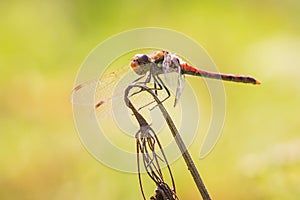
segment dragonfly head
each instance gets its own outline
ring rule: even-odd
[[[151,62],[151,60],[148,55],[144,54],[136,54],[132,59],[130,63],[130,66],[131,68],[135,73],[139,75],[143,75],[148,71],[149,71],[150,66]]]

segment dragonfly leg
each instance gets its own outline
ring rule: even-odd
[[[154,90],[156,97],[158,94],[157,89],[158,91],[157,87],[157,84],[158,83],[154,82]]]
[[[159,84],[162,90],[162,87],[167,93],[167,97],[161,101],[163,102],[169,98],[170,96],[170,91],[169,90],[162,80],[159,76],[160,75],[157,75],[156,79],[157,77],[157,82],[161,83]]]
[[[139,111],[144,108],[156,102],[155,101],[155,100],[152,101],[146,104],[139,108],[138,107],[138,111]],[[152,110],[151,108],[150,110]]]
[[[145,85],[150,82],[151,78],[151,74],[149,73],[148,72],[147,77],[145,81],[137,82],[146,76],[146,74],[143,75],[138,78],[131,83],[131,84],[135,85],[133,84],[143,84]],[[140,89],[140,90],[131,94],[130,97],[134,96],[134,95],[138,94],[144,90],[142,89]]]
[[[152,75],[150,71],[146,73],[135,80],[130,84],[142,84],[147,85],[145,84],[150,83]],[[146,76],[147,76],[145,80],[146,81],[142,81],[138,82],[140,80],[145,77]]]
[[[128,97],[131,97],[137,94],[138,94],[143,91],[143,89],[139,89],[139,91],[137,91],[129,95],[131,96]]]
[[[149,89],[154,90],[156,96],[158,95],[158,91],[161,90],[165,89],[165,87],[159,82],[162,82],[162,80],[158,77],[160,80],[160,81],[157,80],[155,76],[153,76],[154,82],[154,88],[151,88]],[[152,101],[139,108],[138,111],[139,111],[144,108],[156,102],[155,101],[155,100]],[[167,98],[163,100],[163,101],[167,99],[168,97],[169,99],[170,93],[167,89],[168,96]],[[155,106],[148,110],[150,110],[150,111],[154,109],[157,105],[155,105]]]
[[[154,81],[154,88],[150,88],[148,89],[154,90],[156,95],[158,95],[158,90],[162,90],[163,88],[163,87],[153,74],[155,74],[155,70],[154,72],[156,66],[157,65],[153,64],[145,81],[140,83],[145,84],[150,83],[151,79],[152,76]],[[144,108],[156,102],[154,100],[150,102],[139,108],[138,107],[138,111],[139,111]],[[143,91],[141,88],[140,90],[132,94],[131,96],[135,95]],[[135,84],[138,82],[133,82],[133,84]]]
[[[158,88],[154,88],[155,92],[156,90],[155,94],[158,95],[157,91],[162,90],[164,89],[167,93],[167,98],[166,96],[163,100],[162,99],[160,103],[163,103],[165,101],[171,96],[170,93],[169,89],[167,87],[163,82],[159,76],[157,74],[157,77],[153,79],[157,80],[154,82],[160,87]],[[144,108],[156,102],[154,100],[150,102],[139,108],[138,111],[139,111]],[[159,105],[156,105],[154,106],[153,107],[149,109],[151,111]]]
[[[171,95],[169,90],[162,80],[159,76],[158,74],[155,78],[154,76],[154,78],[160,87],[160,90],[164,90],[163,89],[167,92],[167,97],[166,97],[159,102],[162,103],[168,99]],[[158,104],[156,105],[149,110],[151,111],[158,106]]]
[[[137,109],[139,111],[144,108],[156,102],[155,101],[155,100],[152,101],[144,105]],[[138,90],[140,91],[135,92],[129,96],[131,97],[137,94],[138,94],[144,90],[142,89]],[[156,88],[149,88],[149,89],[157,91],[158,90],[160,89]]]
[[[167,93],[167,97],[166,97],[160,102],[162,103],[170,97],[170,92],[166,85],[165,84],[156,72],[156,70],[158,70],[156,65],[154,62],[149,71],[149,73],[145,81],[140,83],[145,84],[150,83],[151,79],[151,77],[153,77],[154,87],[149,89],[154,90],[155,93],[158,97],[158,91],[161,90],[165,90]],[[156,102],[154,100],[150,102],[139,108],[138,111]],[[170,55],[166,60],[166,64],[164,64],[168,66],[166,66],[167,68],[170,64]],[[131,96],[135,95],[143,91],[142,89],[132,94]],[[156,105],[148,110],[150,110],[150,111],[154,109],[157,105]],[[133,82],[133,84],[137,83],[139,82]],[[137,79],[140,80],[141,78]]]

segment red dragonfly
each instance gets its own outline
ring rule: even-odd
[[[142,82],[146,84],[151,83],[156,94],[161,90],[166,91],[167,95],[162,101],[162,102],[169,98],[171,94],[167,85],[160,75],[166,75],[173,72],[177,73],[177,83],[174,106],[177,104],[183,89],[184,75],[200,76],[205,78],[218,79],[228,81],[255,84],[260,84],[260,81],[250,76],[240,75],[226,74],[215,72],[210,72],[193,67],[174,54],[164,50],[156,51],[149,54],[136,54],[132,59],[130,63],[130,67],[135,74],[139,76],[138,78],[131,83],[132,85],[136,82]],[[84,103],[84,94],[83,90],[88,90],[92,86],[99,85],[95,97],[100,96],[98,100],[93,104],[96,109],[103,106],[115,96],[111,94],[114,86],[118,81],[118,80],[129,68],[111,73],[102,77],[98,80],[89,81],[81,84],[74,88],[72,92],[72,102],[75,104],[87,104],[91,105],[93,103]],[[121,97],[123,94],[119,94]]]

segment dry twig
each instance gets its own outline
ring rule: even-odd
[[[139,123],[141,128],[142,127],[148,126],[150,127],[146,121],[134,107],[130,101],[128,96],[129,92],[132,88],[139,88],[142,90],[140,91],[145,91],[149,93],[153,98],[157,104],[165,119],[179,148],[181,152],[187,166],[194,180],[201,195],[204,200],[209,200],[211,199],[205,186],[195,165],[182,139],[175,125],[170,116],[161,102],[157,96],[153,91],[152,89],[147,87],[145,84],[141,83],[135,83],[130,85],[126,88],[125,93],[124,99],[126,104],[133,112]]]

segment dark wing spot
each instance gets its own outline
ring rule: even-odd
[[[100,107],[104,102],[103,100],[99,102],[95,105],[95,107],[96,109]]]

